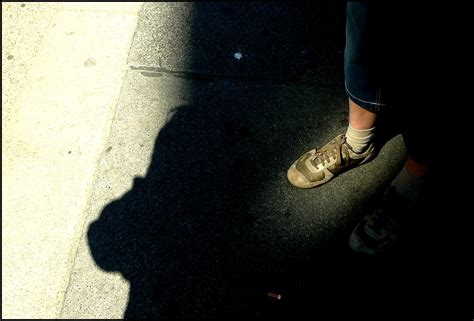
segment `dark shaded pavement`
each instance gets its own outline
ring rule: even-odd
[[[360,258],[351,253],[348,247],[348,236],[354,226],[374,204],[376,199],[400,168],[404,157],[403,145],[399,136],[389,141],[375,161],[343,175],[323,188],[312,190],[297,190],[286,181],[286,169],[297,156],[344,131],[347,124],[347,106],[342,77],[344,6],[317,3],[298,6],[289,3],[209,4],[145,4],[129,58],[135,77],[144,79],[128,84],[129,91],[149,83],[175,81],[186,83],[183,103],[170,108],[169,119],[156,138],[151,163],[145,178],[136,178],[132,189],[121,198],[106,206],[98,219],[90,225],[87,236],[91,252],[98,266],[107,271],[118,271],[130,282],[131,290],[125,318],[196,319],[262,317],[292,317],[310,314],[313,318],[364,315],[373,307],[377,312],[404,317],[409,309],[415,316],[430,312],[444,302],[438,288],[446,279],[433,280],[426,270],[433,267],[432,262],[448,254],[426,251],[426,239],[420,239],[415,233],[408,238],[414,242],[389,255],[378,258]],[[282,294],[280,301],[269,298],[267,292]],[[430,213],[428,209],[413,226],[421,223]],[[164,14],[175,15],[176,19],[159,19]],[[239,61],[233,56],[239,51],[244,56]],[[121,106],[125,110],[133,113],[133,106]]]

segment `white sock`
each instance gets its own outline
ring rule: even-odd
[[[397,193],[413,201],[419,198],[423,188],[425,181],[425,179],[416,178],[411,176],[408,172],[405,165],[403,168],[392,182],[391,186],[395,186]]]
[[[375,135],[375,127],[369,128],[371,129],[359,130],[354,128],[349,124],[346,134],[346,139],[347,143],[351,146],[354,152],[359,153],[363,152],[369,145],[372,141]]]

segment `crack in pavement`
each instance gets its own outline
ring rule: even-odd
[[[214,74],[205,74],[187,71],[177,71],[171,70],[161,67],[135,66],[129,66],[131,70],[141,72],[142,75],[148,77],[162,77],[163,74],[178,78],[202,81],[211,82],[222,80],[251,81],[260,81],[266,83],[291,84],[308,85],[315,85],[326,88],[332,88],[342,86],[342,82],[327,83],[314,80],[300,79],[304,77],[293,79],[282,79],[267,77],[255,77],[233,76]]]

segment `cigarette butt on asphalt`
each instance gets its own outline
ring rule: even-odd
[[[267,292],[267,296],[278,300],[281,300],[281,296],[282,295],[278,294],[271,292]]]

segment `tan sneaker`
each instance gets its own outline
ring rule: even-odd
[[[319,150],[314,149],[304,154],[296,161],[292,164],[287,173],[288,179],[292,185],[301,188],[312,188],[323,184],[327,182],[337,175],[344,171],[368,162],[375,157],[375,150],[373,142],[364,153],[355,153],[346,141],[345,135],[341,134],[327,144]]]

